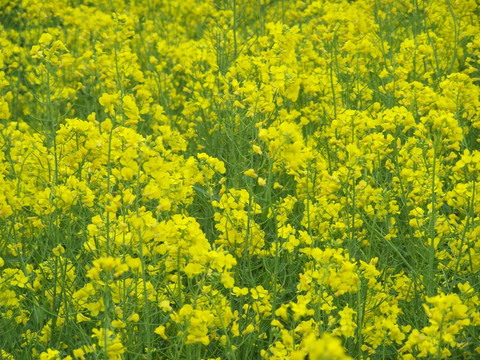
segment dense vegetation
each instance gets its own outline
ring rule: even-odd
[[[362,0],[356,1],[222,0],[0,0],[0,359],[418,359],[462,359],[480,357],[480,71],[480,10],[475,0]]]

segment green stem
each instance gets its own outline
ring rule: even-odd
[[[429,235],[430,239],[430,243],[428,255],[428,286],[427,288],[429,297],[433,295],[435,285],[434,282],[434,271],[435,249],[435,235],[436,213],[436,192],[435,188],[436,166],[437,149],[438,143],[438,139],[435,139],[433,143],[433,162],[432,166],[431,197],[431,213]]]

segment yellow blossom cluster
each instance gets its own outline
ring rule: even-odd
[[[281,360],[480,358],[480,6],[476,0],[415,1],[393,0],[135,0],[32,0],[16,1],[0,0],[0,330],[0,359],[128,359],[249,359]]]

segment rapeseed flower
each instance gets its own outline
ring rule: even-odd
[[[10,329],[2,344],[1,358],[87,359],[97,355],[116,360],[134,353],[140,357],[191,358],[339,359],[396,356],[403,358],[475,358],[480,353],[478,280],[480,268],[479,183],[480,158],[478,135],[480,129],[478,67],[480,48],[478,3],[472,0],[451,2],[351,1],[270,2],[262,5],[250,0],[226,2],[220,8],[210,1],[100,1],[92,3],[29,0],[20,6],[0,0],[0,119],[0,328]]]

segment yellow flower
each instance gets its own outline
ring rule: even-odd
[[[119,339],[115,338],[115,339],[111,340],[107,346],[107,354],[109,358],[110,359],[121,359],[121,355],[126,351],[126,349]]]
[[[170,304],[170,301],[168,300],[162,300],[161,302],[160,300],[159,306],[164,312],[168,312],[173,310],[173,309]]]
[[[83,360],[85,360],[85,351],[81,348],[76,348],[78,349],[74,349],[73,354],[75,357],[76,358]]]
[[[352,358],[344,353],[345,351],[339,339],[325,332],[318,340],[312,332],[306,337],[302,343],[309,355],[309,358],[313,360],[351,360]]]
[[[42,352],[40,355],[40,360],[59,360],[61,359],[60,354],[61,353],[57,350],[48,349],[46,352]]]
[[[243,330],[241,334],[244,335],[245,335],[254,331],[255,329],[254,325],[250,324],[248,324],[246,328]]]
[[[9,105],[8,103],[3,96],[0,96],[0,119],[1,119],[5,120],[10,118],[11,114],[9,109]]]
[[[190,278],[192,278],[202,273],[203,271],[203,267],[201,264],[195,263],[189,263],[183,269],[186,275]]]
[[[221,281],[225,288],[233,288],[235,283],[234,279],[229,273],[225,272],[223,272],[221,276]]]
[[[127,119],[126,125],[129,125],[136,124],[140,118],[139,111],[139,110],[132,95],[125,95],[122,100],[123,100],[123,107],[124,113],[128,120]]]
[[[259,155],[262,155],[263,154],[261,149],[260,146],[254,144],[252,147],[254,152]]]
[[[119,102],[119,93],[110,94],[106,93],[102,93],[104,94],[99,98],[99,103],[105,108],[105,112],[112,116],[115,114],[115,106],[117,106]]]
[[[90,318],[86,316],[81,313],[77,313],[76,316],[76,321],[79,323],[86,321],[90,321]]]
[[[112,327],[116,329],[121,329],[126,327],[126,325],[123,321],[119,320],[113,320],[111,323]]]
[[[257,178],[258,176],[254,170],[253,169],[249,169],[244,172],[244,175],[249,176],[247,177]]]
[[[139,314],[135,313],[134,313],[128,317],[127,320],[127,321],[136,323],[137,322],[139,321]]]
[[[168,339],[166,335],[165,334],[165,326],[161,325],[157,327],[154,331],[154,333],[155,333],[159,335],[165,340],[167,340]]]
[[[357,327],[357,324],[355,323],[353,318],[356,314],[356,312],[347,305],[343,310],[339,311],[340,319],[340,324],[339,333],[346,337],[353,337],[354,335],[354,331]]]
[[[52,250],[53,253],[57,256],[59,256],[65,252],[65,247],[63,245],[59,245],[53,249]]]
[[[235,286],[232,290],[233,294],[238,297],[240,296],[244,296],[248,294],[249,293],[248,288],[240,288]]]
[[[40,38],[38,42],[42,47],[46,47],[51,44],[51,43],[53,39],[52,35],[51,35],[48,33],[43,33]]]

